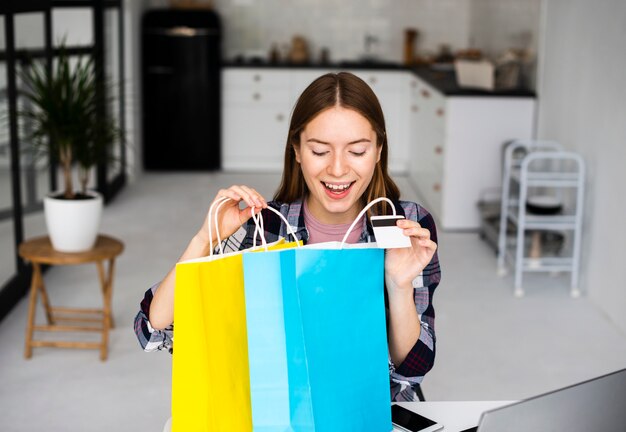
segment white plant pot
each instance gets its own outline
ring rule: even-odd
[[[59,193],[52,193],[44,198],[44,210],[46,225],[51,242],[54,249],[61,252],[82,252],[91,249],[94,245],[98,234],[103,206],[103,199],[99,193],[92,191],[86,193],[94,198],[90,199],[68,200],[55,198]]]

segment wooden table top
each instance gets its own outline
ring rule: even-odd
[[[48,236],[37,237],[25,241],[19,245],[18,253],[23,258],[32,262],[55,265],[79,264],[104,260],[113,258],[122,253],[124,246],[122,242],[112,237],[104,235],[99,235],[93,248],[87,251],[74,253],[62,252],[54,250]]]

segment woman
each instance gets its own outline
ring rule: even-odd
[[[221,207],[219,214],[219,231],[227,251],[247,249],[252,246],[255,225],[250,216],[250,206],[263,216],[266,241],[271,242],[288,235],[287,228],[280,218],[266,208],[270,206],[280,211],[296,229],[296,235],[306,243],[341,240],[349,226],[368,202],[379,197],[387,197],[394,203],[398,214],[406,217],[396,223],[410,239],[413,247],[387,250],[385,257],[385,274],[391,395],[395,401],[418,400],[416,390],[424,375],[433,367],[435,351],[434,314],[432,298],[440,279],[439,261],[436,252],[436,231],[433,217],[416,203],[399,201],[399,190],[387,172],[388,149],[383,113],[376,96],[366,83],[351,73],[325,74],[317,79],[302,93],[293,111],[285,152],[284,169],[281,183],[273,201],[268,203],[258,192],[248,186],[235,186],[219,191],[215,199],[232,198]],[[135,321],[135,330],[142,346],[147,351],[166,349],[172,351],[174,286],[174,267],[163,280],[147,291]],[[216,245],[215,233],[209,238],[207,218],[181,257],[181,261],[208,255],[210,244]],[[365,217],[348,238],[349,243],[376,241],[369,221]],[[372,208],[375,214],[391,213],[383,202]],[[248,206],[240,211],[239,204],[242,200]]]

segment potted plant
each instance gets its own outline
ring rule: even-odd
[[[61,169],[63,180],[63,190],[48,194],[44,199],[44,211],[47,229],[54,249],[65,252],[78,252],[88,250],[92,247],[97,237],[103,204],[102,196],[98,193],[87,189],[91,169],[100,162],[108,161],[111,147],[120,136],[119,130],[108,116],[101,115],[101,104],[108,101],[100,99],[105,92],[104,83],[97,81],[93,60],[80,58],[73,66],[65,49],[61,47],[50,75],[41,64],[24,69],[21,75],[25,87],[19,92],[26,102],[18,114],[28,123],[29,139],[35,153],[47,155],[49,163],[56,162]],[[74,187],[74,170],[76,166],[81,189],[77,192]]]

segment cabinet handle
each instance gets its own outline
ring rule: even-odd
[[[257,82],[261,81],[261,75],[257,74],[256,73],[253,77],[253,79],[256,83]]]
[[[415,81],[411,81],[410,84],[412,88],[416,88],[417,86],[417,82]]]
[[[369,80],[371,84],[376,84],[377,82],[377,78],[375,76],[371,76]]]
[[[441,117],[442,116],[444,115],[444,110],[441,108],[440,108],[436,110],[436,115]]]
[[[429,98],[430,96],[430,92],[428,90],[422,89],[421,93],[424,98]]]
[[[412,105],[411,107],[411,111],[413,112],[417,112],[419,111],[419,107],[416,105]]]
[[[435,154],[440,155],[442,154],[443,150],[444,149],[440,146],[437,146],[434,148]]]
[[[439,183],[435,183],[433,186],[433,190],[436,192],[440,192],[441,190],[441,184]]]
[[[284,120],[285,116],[282,114],[277,114],[276,119],[278,122],[282,122]]]
[[[261,99],[261,94],[259,93],[254,93],[253,95],[253,99],[257,101]]]

